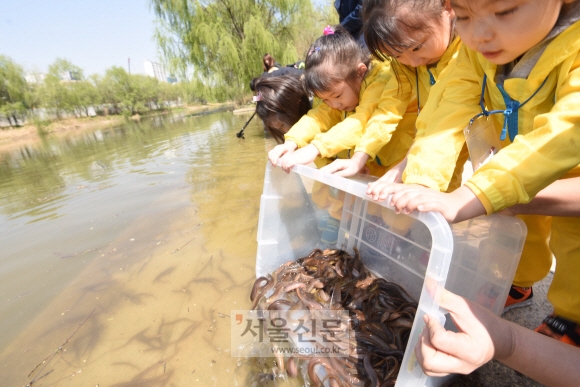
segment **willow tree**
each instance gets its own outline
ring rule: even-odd
[[[57,119],[62,118],[65,111],[73,112],[75,107],[74,96],[72,89],[72,82],[83,81],[83,72],[81,68],[73,64],[69,60],[58,58],[49,66],[48,71],[44,79],[43,96],[45,106],[53,109]]]
[[[25,78],[23,68],[7,56],[0,55],[0,113],[6,117],[10,125],[14,126],[18,125],[18,119],[22,120],[26,110],[26,106],[25,101],[28,88]]]
[[[208,86],[218,88],[226,87],[226,98],[237,97],[249,91],[248,81],[262,72],[262,58],[265,53],[271,53],[280,64],[291,63],[303,57],[306,45],[320,35],[325,24],[333,21],[334,14],[330,12],[328,7],[320,10],[313,7],[310,0],[151,0],[152,7],[157,17],[156,39],[166,61],[171,67],[183,74],[192,68],[195,77]]]

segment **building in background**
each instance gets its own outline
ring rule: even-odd
[[[145,59],[143,66],[144,65],[145,74],[151,77],[157,78],[161,82],[176,83],[177,79],[172,75],[168,75],[163,65],[159,63],[150,61]]]
[[[60,75],[61,82],[62,81],[67,82],[71,82],[80,81],[81,77],[79,73],[75,71],[63,71]]]
[[[76,82],[82,80],[80,73],[75,71],[64,71],[59,74],[60,82]],[[45,78],[47,74],[41,73],[29,73],[25,75],[25,79],[28,84],[40,84],[44,83]]]
[[[149,60],[145,60],[143,65],[144,65],[145,74],[151,77],[157,78],[160,82],[167,82],[167,77],[165,69],[163,65],[159,63],[150,61]]]
[[[30,73],[25,75],[25,79],[28,84],[39,84],[43,83],[45,76],[45,74],[41,73]]]

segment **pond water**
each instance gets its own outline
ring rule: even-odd
[[[199,386],[250,385],[248,362],[230,356],[230,310],[250,308],[249,292],[255,278],[256,232],[267,150],[275,144],[265,136],[257,118],[247,127],[245,141],[234,136],[250,116],[223,112],[194,117],[159,117],[61,140],[48,139],[39,147],[31,147],[0,155],[0,380],[3,386],[41,385],[46,386]]]

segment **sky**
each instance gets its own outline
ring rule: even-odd
[[[49,66],[58,58],[66,59],[83,69],[85,75],[104,74],[107,68],[115,66],[127,67],[129,57],[131,61],[131,73],[144,74],[143,64],[144,60],[158,61],[158,50],[153,38],[154,28],[154,13],[150,9],[148,0],[0,0],[0,55],[6,55],[22,66],[28,72],[47,72]]]

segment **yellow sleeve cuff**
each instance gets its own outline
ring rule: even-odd
[[[330,154],[321,141],[314,139],[310,144],[314,145],[318,150],[319,152],[319,157],[324,158],[330,158],[334,156],[334,154]]]
[[[285,137],[285,141],[289,141],[293,142],[297,144],[298,148],[301,148],[309,144],[307,143],[309,142],[303,141],[303,140],[293,136],[286,134]]]
[[[409,175],[404,172],[402,179],[405,184],[415,184],[422,185],[440,192],[440,187],[436,181],[424,175]]]
[[[469,181],[465,183],[465,186],[469,188],[476,196],[480,202],[481,202],[485,209],[487,214],[488,215],[492,214],[494,211],[492,203],[488,200],[487,196],[474,184]]]

